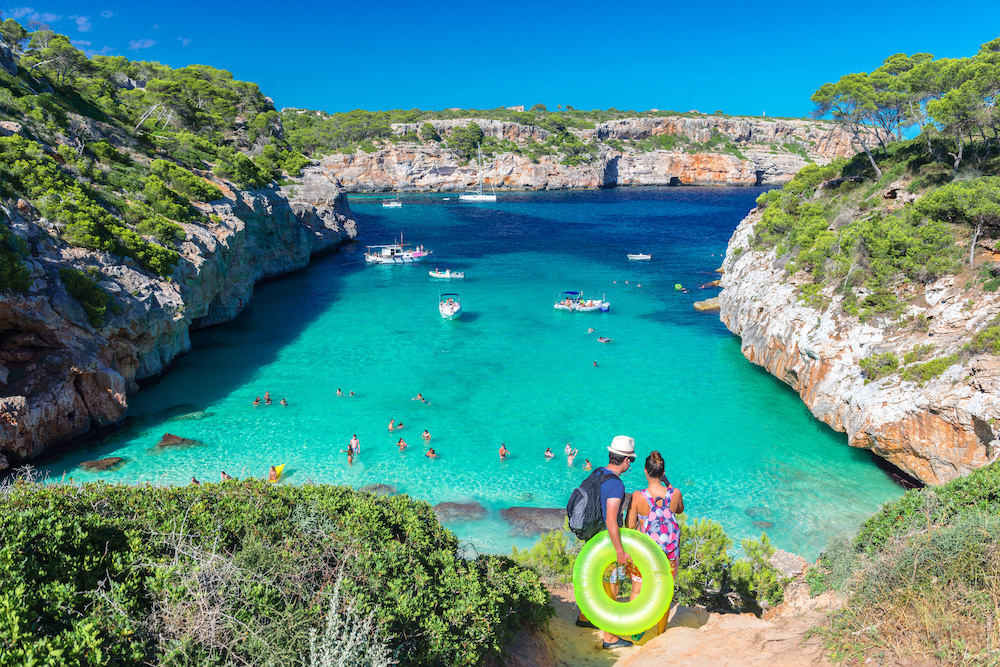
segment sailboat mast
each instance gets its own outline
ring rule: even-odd
[[[482,163],[481,148],[481,144],[477,143],[477,154],[478,176],[478,192],[481,196],[483,194],[482,181]]]

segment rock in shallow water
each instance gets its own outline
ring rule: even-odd
[[[512,525],[511,533],[515,535],[532,535],[554,530],[561,530],[564,526],[567,515],[565,509],[553,508],[512,507],[499,512],[507,522]]]
[[[463,503],[451,502],[443,502],[434,506],[435,513],[441,522],[466,521],[479,519],[486,514],[485,508],[478,502]]]
[[[196,440],[185,438],[166,432],[156,446],[161,447],[195,446],[194,445],[201,444]]]
[[[757,520],[752,522],[753,526],[762,530],[766,530],[771,528],[775,525],[773,522],[762,520]]]
[[[109,457],[91,461],[86,461],[79,464],[81,468],[97,471],[103,471],[111,469],[124,463],[125,459],[121,457]]]
[[[359,489],[361,491],[381,495],[393,495],[397,493],[396,487],[392,485],[377,483],[364,486]]]

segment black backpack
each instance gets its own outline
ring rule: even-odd
[[[567,510],[570,530],[580,539],[586,541],[598,533],[605,525],[601,504],[601,485],[609,478],[617,476],[613,473],[603,468],[599,468],[591,473],[578,488],[573,491],[568,501]]]

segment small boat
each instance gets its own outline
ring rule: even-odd
[[[467,191],[460,194],[459,201],[486,202],[496,202],[497,200],[495,191],[491,181],[491,186],[492,194],[483,194],[482,160],[481,147],[477,143],[478,186],[477,190]]]
[[[610,304],[604,300],[604,296],[600,299],[584,299],[582,293],[577,291],[565,291],[560,293],[559,297],[554,306],[555,309],[582,312],[589,312],[596,311],[609,312]]]
[[[627,254],[628,260],[651,260],[651,255],[649,254]]]
[[[465,272],[452,272],[447,268],[445,272],[441,272],[437,269],[429,272],[429,274],[432,278],[447,279],[464,279],[465,276]]]
[[[399,264],[412,263],[424,260],[432,251],[426,251],[421,244],[414,249],[409,248],[413,244],[402,244],[402,235],[399,243],[366,246],[365,259],[366,263],[383,264]]]
[[[402,207],[402,203],[397,199],[391,200],[382,200],[382,208],[398,208]]]
[[[446,293],[439,296],[439,311],[442,318],[449,319],[456,317],[461,311],[461,303],[458,293]]]

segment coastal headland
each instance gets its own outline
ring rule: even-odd
[[[786,182],[804,165],[815,162],[823,165],[832,159],[855,154],[850,134],[835,124],[825,121],[696,115],[692,116],[651,116],[624,118],[595,125],[592,129],[567,128],[563,131],[593,151],[586,161],[566,159],[566,152],[533,156],[528,148],[552,140],[554,133],[541,127],[503,120],[476,118],[428,121],[443,142],[416,140],[423,124],[393,123],[392,135],[368,152],[361,149],[330,154],[319,160],[324,172],[341,183],[347,192],[422,191],[456,192],[476,186],[478,174],[476,162],[464,160],[448,144],[448,137],[473,125],[485,136],[504,145],[483,163],[483,183],[501,190],[541,190],[638,186],[700,185],[772,185]],[[666,138],[672,149],[652,148]]]

